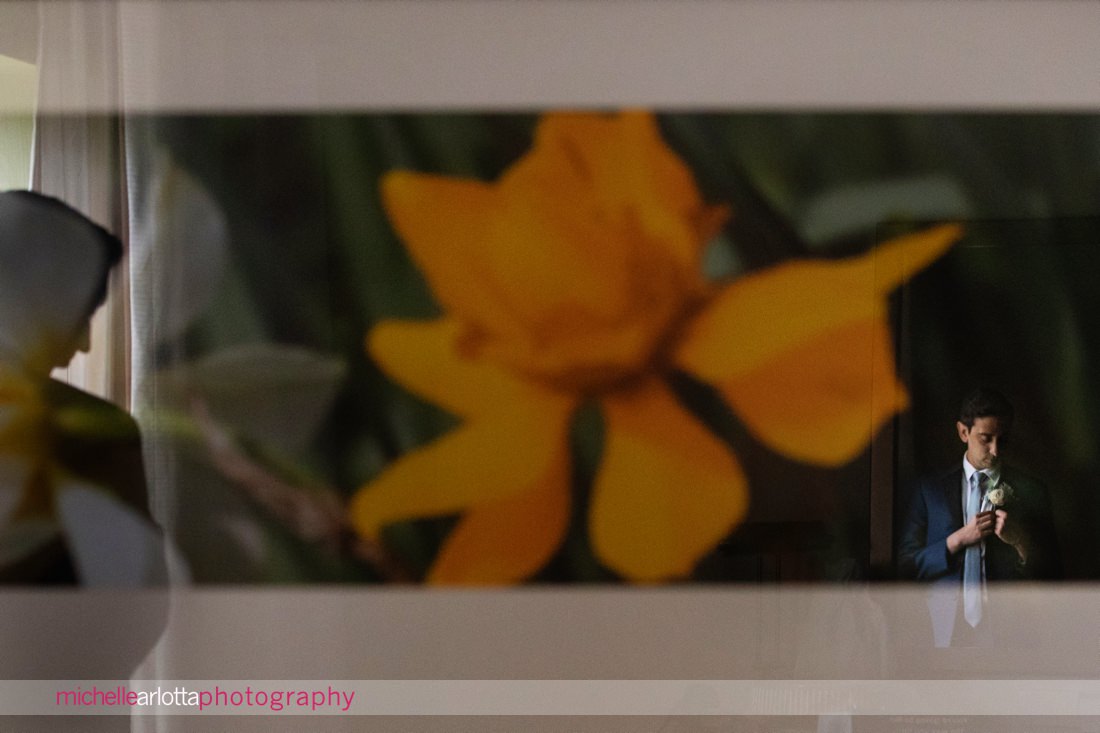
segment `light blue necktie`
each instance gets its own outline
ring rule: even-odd
[[[966,548],[964,557],[963,584],[964,618],[973,628],[982,620],[982,586],[981,582],[982,570],[981,550],[983,542],[979,542]],[[982,480],[986,476],[976,471],[970,478],[966,509],[966,522],[968,522],[979,512],[982,500]]]

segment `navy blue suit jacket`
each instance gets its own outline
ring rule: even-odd
[[[960,465],[941,476],[921,482],[914,495],[901,532],[898,556],[900,573],[905,577],[944,583],[961,583],[964,552],[949,553],[946,546],[946,537],[963,526],[962,493],[963,471]],[[1012,487],[1014,495],[1005,505],[1011,521],[1024,530],[1029,538],[1027,563],[1021,563],[1015,549],[992,536],[986,540],[985,568],[987,581],[1060,578],[1060,562],[1049,497],[1045,485],[1006,466],[1001,479]]]

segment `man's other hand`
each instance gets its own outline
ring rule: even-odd
[[[1017,524],[1011,521],[1008,513],[1003,510],[995,510],[994,533],[1000,540],[1016,549],[1020,557],[1021,562],[1027,562],[1027,544],[1024,533]]]

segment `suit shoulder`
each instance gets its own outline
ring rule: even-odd
[[[1046,484],[1042,479],[1038,478],[1033,475],[1012,466],[1006,466],[1001,480],[1014,485],[1018,485],[1022,488],[1042,490],[1046,490]]]
[[[1045,482],[1031,475],[1013,468],[1006,468],[1003,475],[1003,481],[1007,483],[1020,498],[1048,501],[1050,492]]]
[[[961,467],[956,466],[951,468],[947,468],[942,470],[925,476],[918,481],[919,485],[923,488],[926,487],[931,488],[940,487],[952,482],[961,482]]]
[[[921,506],[938,505],[949,492],[951,487],[961,482],[961,468],[954,468],[926,474],[917,478],[910,486],[912,487],[909,496],[908,505],[911,511]]]

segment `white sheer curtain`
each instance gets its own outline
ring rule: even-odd
[[[129,223],[125,172],[121,95],[119,5],[115,0],[87,0],[79,2],[44,2],[39,4],[39,113],[35,120],[32,189],[61,199],[120,237],[129,254]],[[107,302],[93,318],[90,352],[77,355],[68,367],[59,371],[58,377],[127,408],[131,405],[130,336],[130,282],[127,257],[112,275]]]
[[[140,187],[127,184],[135,166],[127,157],[122,30],[125,5],[114,0],[53,0],[39,3],[39,83],[32,170],[32,189],[63,200],[118,236],[124,244],[124,258],[112,274],[106,303],[93,318],[89,353],[77,355],[69,366],[54,375],[130,410],[136,403],[136,370],[132,368],[135,351],[131,334],[132,320],[141,326],[142,318],[131,319],[133,263],[144,261],[132,251],[141,237],[131,235],[135,228],[131,195]],[[147,435],[144,446],[150,510],[164,525],[166,500],[161,490],[164,467],[170,463]],[[164,652],[154,649],[134,673],[134,679],[156,679]],[[133,731],[156,731],[165,728],[163,720],[136,718],[130,722]],[[151,291],[146,286],[137,302],[150,303]],[[173,566],[169,571],[178,579],[179,571]],[[138,273],[137,284],[145,282]]]

